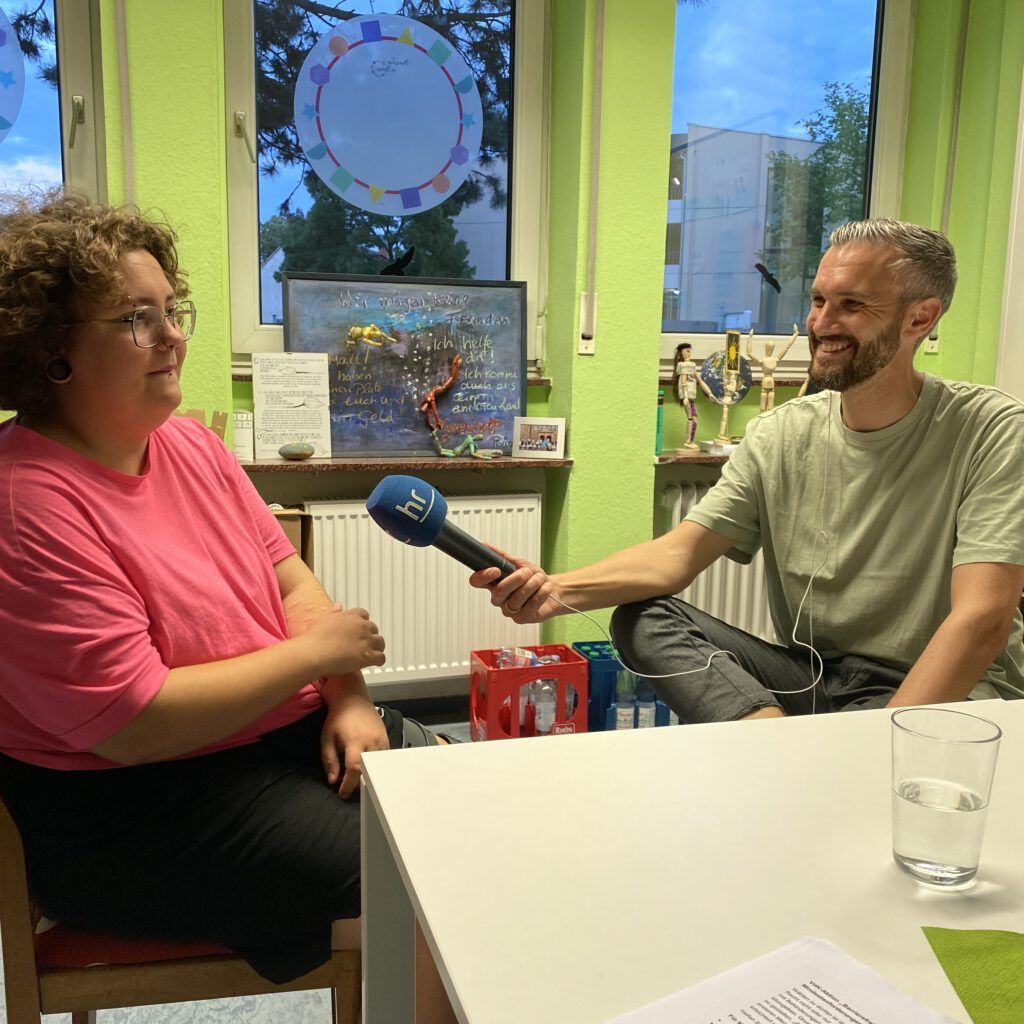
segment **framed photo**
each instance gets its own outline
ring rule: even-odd
[[[395,456],[449,454],[471,446],[511,453],[514,418],[525,411],[525,283],[383,276],[306,274],[282,273],[285,352],[327,353],[329,382],[331,451],[334,456],[372,455]]]
[[[539,459],[550,458],[562,459],[564,455],[566,422],[564,418],[516,416],[514,422],[512,452],[513,457],[535,458]]]

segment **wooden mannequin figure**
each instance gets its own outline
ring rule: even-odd
[[[762,369],[760,400],[760,413],[774,409],[775,399],[775,382],[774,373],[779,363],[786,355],[799,336],[798,325],[794,323],[792,336],[778,355],[774,355],[775,344],[773,339],[765,338],[765,352],[763,357],[759,358],[753,355],[753,330],[747,335],[747,358]]]
[[[740,373],[740,333],[735,330],[727,330],[726,335],[726,357],[723,369],[723,394],[720,402],[722,409],[719,434],[715,439],[716,443],[725,444],[732,443],[728,428],[730,407],[738,401]],[[705,385],[705,391],[712,398],[710,391]]]
[[[697,425],[696,402],[696,390],[699,379],[698,368],[692,359],[692,344],[682,343],[676,346],[674,370],[676,395],[679,402],[687,411],[688,423],[687,439],[682,448],[677,449],[677,454],[682,454],[689,450],[698,450],[695,440]]]
[[[729,411],[731,407],[737,400],[738,372],[726,371],[723,378],[723,396],[720,402],[722,409],[719,434],[714,440],[720,444],[730,444],[732,440],[729,433]],[[704,390],[708,390],[706,384]]]

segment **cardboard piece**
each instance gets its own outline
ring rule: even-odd
[[[272,510],[298,554],[312,571],[313,567],[313,547],[312,514],[299,509],[288,508]]]
[[[213,411],[210,415],[209,427],[220,439],[224,441],[228,419],[228,413],[220,411]],[[187,410],[179,410],[174,414],[192,418],[206,427],[206,412],[202,409],[189,409]]]

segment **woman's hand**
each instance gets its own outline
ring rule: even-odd
[[[540,568],[524,559],[515,557],[494,548],[500,554],[517,567],[515,571],[499,581],[500,570],[493,567],[477,571],[471,575],[469,582],[474,587],[490,590],[492,605],[501,608],[503,614],[519,624],[539,623],[568,610],[560,602],[558,588],[553,579]]]
[[[328,707],[326,718],[321,734],[321,749],[322,761],[328,785],[338,786],[339,797],[348,798],[358,787],[361,774],[361,759],[364,751],[389,749],[389,739],[383,722],[373,703],[356,693],[331,698],[325,695]]]
[[[330,610],[320,614],[306,629],[301,638],[308,646],[314,660],[316,675],[345,675],[373,665],[381,666],[385,663],[385,641],[365,609],[357,608],[344,610],[336,603]]]

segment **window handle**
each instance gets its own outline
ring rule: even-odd
[[[236,110],[233,116],[235,136],[243,139],[252,163],[255,164],[257,161],[253,146],[247,128],[247,116],[245,112],[241,110]]]
[[[77,125],[85,123],[85,104],[84,97],[80,95],[73,95],[71,98],[71,108],[70,129],[68,143],[68,150],[74,147],[77,129]]]

